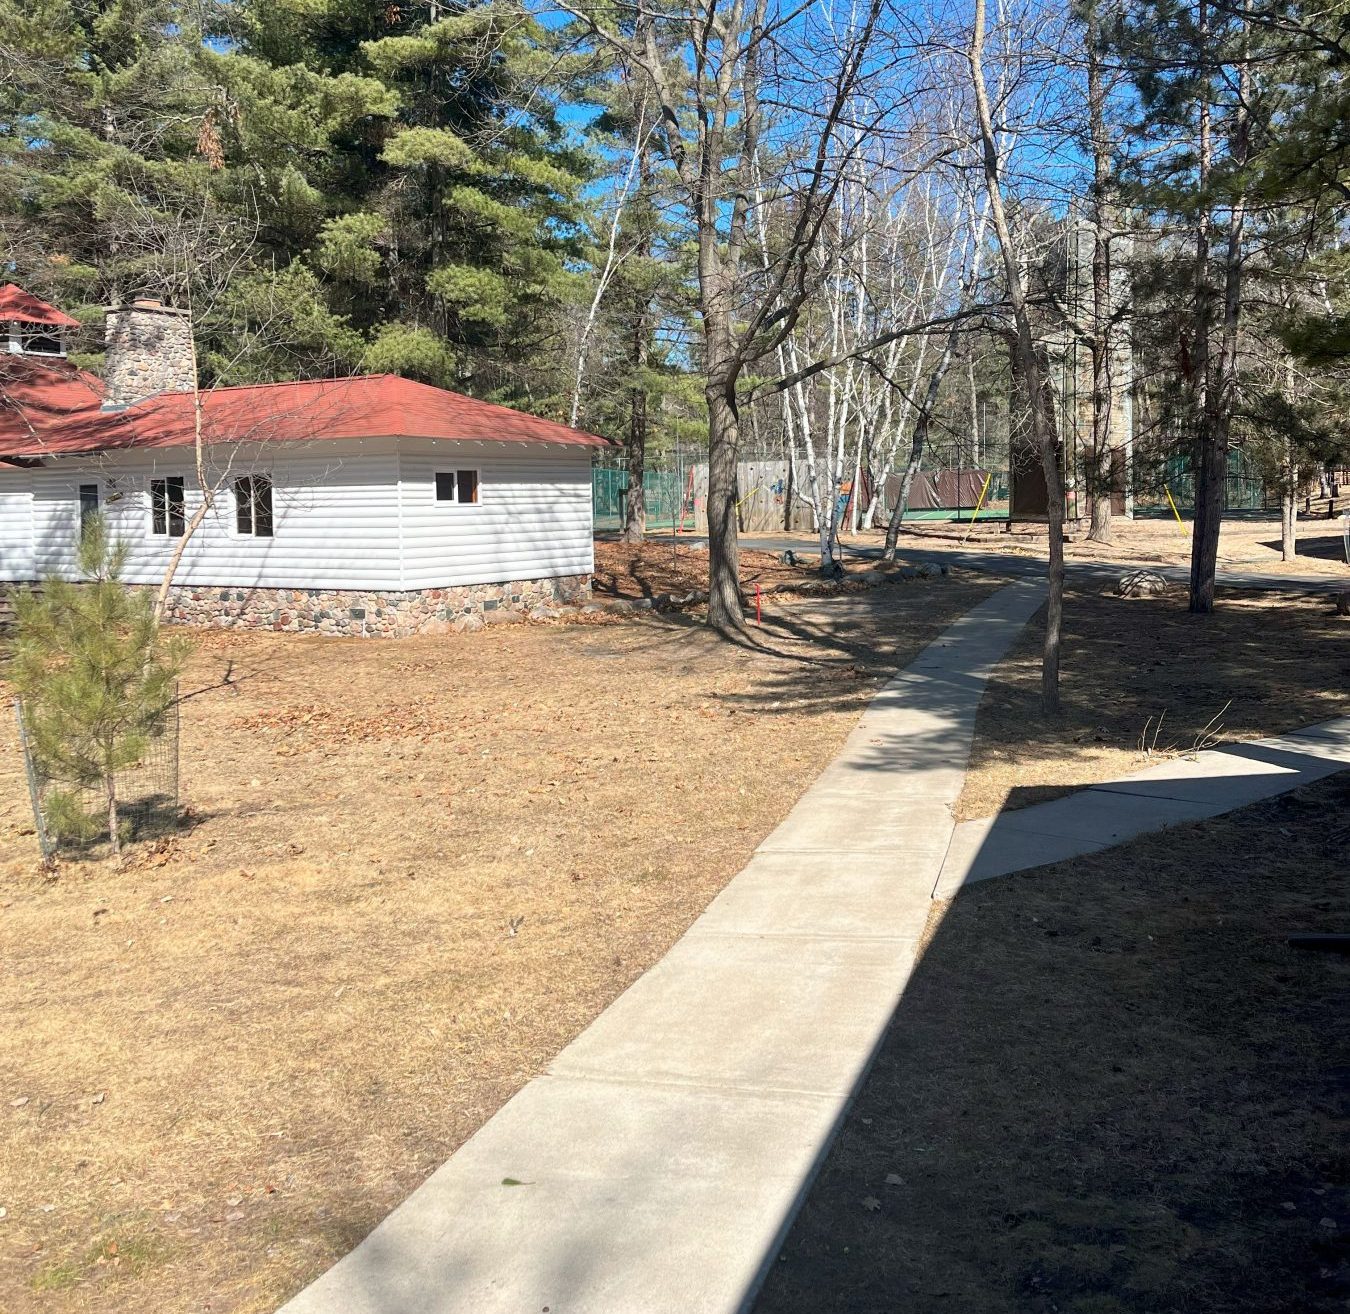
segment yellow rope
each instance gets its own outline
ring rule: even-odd
[[[970,526],[962,540],[962,546],[966,543],[976,521],[992,479],[992,469],[986,476],[982,490],[971,518]]]
[[[1164,485],[1164,489],[1169,503],[1179,526],[1184,534],[1186,532],[1184,524],[1172,496],[1169,486]]]

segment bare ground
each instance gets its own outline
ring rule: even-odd
[[[1298,555],[1290,561],[1281,560],[1279,519],[1229,518],[1222,524],[1219,549],[1219,569],[1279,575],[1343,576],[1350,589],[1350,565],[1346,564],[1340,519],[1301,519],[1297,525]],[[1113,521],[1113,544],[1095,544],[1079,533],[1065,547],[1069,561],[1190,565],[1191,524],[1178,525],[1175,519],[1154,518],[1130,520],[1119,518]],[[999,523],[960,524],[937,522],[907,522],[901,538],[901,548],[923,547],[943,552],[964,543],[971,550],[1003,552],[1042,559],[1047,553],[1045,531],[1019,525],[1010,533]],[[862,545],[879,543],[880,535],[859,536],[848,541]]]
[[[1265,737],[1350,712],[1350,618],[1338,617],[1327,599],[1220,591],[1218,609],[1209,616],[1190,615],[1183,588],[1155,598],[1122,599],[1097,587],[1070,587],[1066,595],[1061,674],[1062,716],[1049,721],[1040,714],[1040,678],[1045,614],[1034,619],[989,681],[979,710],[969,771],[957,811],[962,820],[1045,801],[1079,787],[1135,772],[1167,752],[1189,751],[1214,737],[1223,742]]]
[[[1350,1301],[1350,1175],[1347,1171],[1350,958],[1290,948],[1291,932],[1347,931],[1350,771],[1308,788],[1220,819],[1145,837],[1121,848],[967,888],[943,910],[858,1100],[769,1277],[755,1314],[937,1314],[1162,1314],[1334,1314]]]
[[[269,1310],[344,1253],[669,946],[749,856],[834,753],[878,683],[996,585],[964,576],[896,584],[849,600],[766,610],[762,649],[726,645],[685,616],[491,628],[478,635],[375,641],[222,633],[203,636],[184,683],[182,780],[192,824],[119,867],[105,860],[64,864],[52,880],[39,871],[10,718],[0,720],[0,1310],[252,1313]]]
[[[653,536],[637,546],[612,541],[596,540],[594,584],[598,595],[630,598],[653,597],[663,594],[706,590],[708,582],[708,549],[687,545],[678,539]],[[789,590],[808,583],[814,591],[820,580],[819,571],[806,565],[789,565],[781,562],[779,553],[746,549],[740,551],[740,575],[743,589],[752,595],[757,584],[763,593],[775,588]]]

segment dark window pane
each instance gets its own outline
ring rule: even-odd
[[[454,490],[455,480],[454,474],[450,472],[437,472],[435,476],[435,495],[437,501],[453,501],[455,494]]]
[[[167,532],[166,487],[166,481],[162,479],[152,479],[151,484],[152,532],[161,536]]]
[[[253,533],[253,520],[251,480],[248,476],[235,479],[236,529],[238,534],[248,535]]]
[[[458,498],[459,503],[476,503],[478,499],[478,472],[474,470],[458,470],[456,474],[456,479]]]
[[[21,351],[39,354],[63,354],[62,341],[59,330],[40,324],[21,324],[19,328]]]
[[[166,480],[168,509],[168,532],[171,537],[181,537],[185,530],[185,514],[184,477],[170,477]]]
[[[79,489],[79,505],[81,532],[86,530],[92,517],[99,512],[99,490],[97,484],[80,484]]]
[[[257,475],[252,480],[253,533],[257,536],[273,537],[273,517],[272,484],[269,476]]]

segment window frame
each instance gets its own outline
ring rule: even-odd
[[[10,351],[20,354],[53,357],[65,357],[67,353],[65,330],[62,326],[47,324],[37,321],[14,320],[10,322]],[[34,346],[36,340],[49,340],[55,344],[54,349]]]
[[[481,466],[457,467],[450,469],[440,469],[433,471],[432,485],[433,499],[437,505],[459,507],[477,507],[482,505],[482,492],[483,484]],[[473,498],[466,500],[460,496],[462,487],[461,476],[472,476]],[[450,496],[441,496],[442,480],[449,480]]]
[[[234,502],[234,513],[232,525],[232,536],[239,539],[270,539],[276,536],[275,482],[271,474],[266,472],[256,472],[245,475],[236,476],[230,484]],[[265,489],[267,498],[266,533],[258,531],[258,503],[256,489],[260,485]],[[242,527],[242,516],[247,511],[248,528]]]
[[[149,533],[152,538],[174,540],[184,537],[187,523],[186,500],[186,480],[184,475],[152,476],[148,481],[149,497]],[[164,484],[164,530],[156,529],[156,484]],[[179,523],[178,532],[173,532],[174,518],[174,498],[170,495],[176,486],[178,494],[177,509]]]
[[[85,508],[84,491],[91,488],[95,491],[95,501],[91,514],[103,513],[106,501],[104,488],[102,479],[87,479],[77,478],[75,486],[77,515],[79,519],[79,531],[82,537],[87,532],[88,518]]]

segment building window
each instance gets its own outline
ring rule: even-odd
[[[272,484],[270,477],[264,474],[239,477],[234,482],[236,513],[236,530],[239,535],[262,537],[273,537],[273,507]]]
[[[34,322],[12,322],[10,338],[11,350],[24,354],[63,356],[65,351],[61,328]]]
[[[475,469],[461,469],[451,472],[436,472],[435,477],[435,496],[437,501],[464,504],[475,504],[479,502],[479,472]]]
[[[81,483],[78,488],[80,526],[81,534],[87,533],[93,517],[99,513],[100,507],[99,486],[95,483]]]
[[[185,484],[183,476],[157,478],[150,480],[152,521],[152,533],[159,536],[182,537],[185,530]]]

